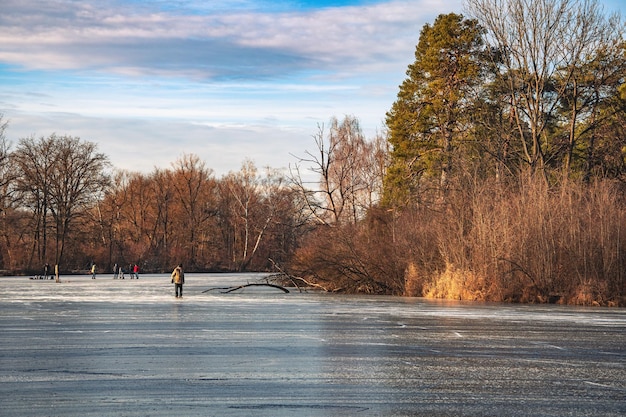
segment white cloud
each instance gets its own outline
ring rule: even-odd
[[[218,175],[224,175],[230,171],[238,169],[244,159],[248,158],[254,161],[259,168],[269,166],[279,169],[285,168],[296,161],[291,154],[303,154],[304,150],[310,147],[310,133],[299,128],[269,124],[263,125],[217,123],[202,124],[177,120],[164,120],[131,118],[106,118],[90,117],[66,113],[49,113],[44,116],[23,115],[18,112],[10,112],[10,125],[6,135],[15,144],[19,138],[47,136],[54,133],[79,137],[83,140],[97,143],[100,151],[106,154],[116,168],[142,172],[151,172],[155,167],[167,168],[184,154],[196,154]],[[50,130],[50,125],[61,118],[65,127],[63,131]]]
[[[325,123],[333,116],[356,115],[369,137],[380,128],[413,55],[421,27],[441,12],[455,11],[461,0],[451,3],[429,0],[379,2],[368,6],[289,11],[272,3],[281,12],[264,12],[253,2],[155,1],[137,2],[81,0],[4,0],[0,17],[0,111],[11,121],[6,136],[14,141],[21,137],[65,134],[96,142],[117,168],[150,172],[155,166],[165,168],[184,153],[198,155],[219,174],[238,169],[245,158],[250,158],[259,166],[285,167],[311,148],[318,124]],[[228,8],[234,4],[243,9]]]
[[[41,8],[41,2],[24,1],[18,6],[11,2],[5,7],[14,12],[0,18],[0,61],[32,69],[95,69],[125,72],[129,69],[143,69],[164,73],[202,73],[205,78],[229,75],[230,70],[238,77],[254,78],[273,74],[278,64],[286,73],[319,67],[320,63],[329,69],[348,68],[354,72],[362,65],[385,62],[396,63],[402,52],[415,45],[420,28],[425,22],[451,6],[429,5],[429,1],[396,1],[361,7],[332,8],[310,11],[274,13],[232,11],[201,15],[182,15],[177,13],[158,11],[139,14],[144,10],[127,7],[121,11],[118,6],[107,9],[107,3],[56,1],[53,8]]]

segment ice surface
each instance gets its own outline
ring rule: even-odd
[[[0,416],[497,416],[626,416],[626,310],[535,305],[511,305],[449,302],[387,297],[345,296],[292,291],[288,294],[265,287],[250,287],[236,293],[202,292],[210,288],[244,284],[261,278],[252,274],[186,274],[184,299],[176,299],[168,275],[141,275],[139,280],[113,280],[111,275],[62,277],[62,283],[14,277],[0,279]]]

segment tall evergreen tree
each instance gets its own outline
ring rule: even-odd
[[[431,27],[430,23],[423,27],[415,53],[415,62],[408,67],[407,78],[400,87],[397,99],[387,114],[386,122],[389,129],[389,141],[391,145],[391,163],[385,179],[385,191],[384,202],[389,205],[402,205],[423,197],[423,188],[436,189],[438,195],[446,190],[455,160],[469,137],[471,108],[475,105],[478,89],[482,86],[485,69],[484,61],[483,30],[476,20],[465,19],[462,15],[452,13],[439,16]]]

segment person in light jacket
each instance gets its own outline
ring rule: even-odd
[[[173,271],[171,275],[171,282],[175,284],[175,298],[182,298],[183,294],[184,275],[183,266],[182,264],[179,264]]]

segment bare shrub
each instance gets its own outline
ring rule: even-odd
[[[417,266],[414,262],[409,262],[404,272],[405,285],[404,290],[404,295],[409,297],[418,296],[422,296],[423,292],[424,278],[420,273]]]
[[[403,224],[402,229],[412,236],[412,247],[406,263],[405,294],[425,296],[457,299],[547,303],[554,302],[588,305],[624,305],[624,272],[626,265],[626,213],[621,185],[609,182],[598,182],[594,184],[568,183],[550,188],[541,180],[528,179],[513,186],[486,182],[459,185],[448,197],[447,204],[437,211],[417,210],[413,212],[415,224]]]
[[[567,301],[571,304],[587,306],[609,305],[605,301],[605,297],[607,293],[606,282],[599,282],[585,281],[587,282],[580,283],[569,297]]]
[[[338,291],[354,293],[370,293],[396,295],[404,295],[405,287],[404,281],[405,257],[403,248],[394,241],[393,217],[384,210],[372,209],[365,220],[354,225],[349,224],[320,227],[311,234],[297,251],[289,267],[291,274],[302,277],[308,283],[312,283],[328,291]]]
[[[423,292],[424,296],[430,298],[439,298],[465,300],[483,300],[487,297],[484,291],[484,280],[480,277],[471,271],[458,269],[453,264],[447,264],[444,271],[435,275],[428,285],[424,287]]]

